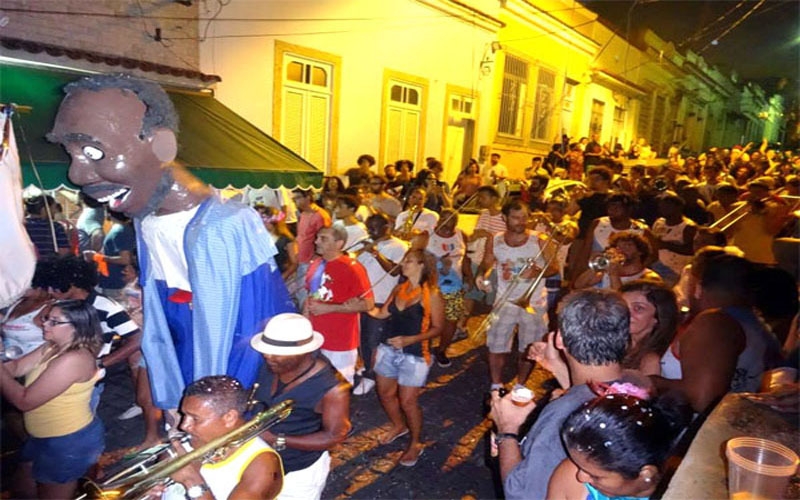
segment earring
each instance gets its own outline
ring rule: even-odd
[[[651,479],[650,477],[646,477],[645,479],[644,477],[644,481],[649,483],[650,481],[651,483]]]

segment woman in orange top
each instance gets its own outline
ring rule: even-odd
[[[95,463],[104,448],[104,430],[101,422],[92,412],[89,404],[94,385],[100,374],[96,365],[96,355],[101,344],[101,329],[96,310],[84,301],[70,300],[55,303],[44,318],[43,325],[44,344],[22,358],[5,363],[0,368],[0,387],[5,398],[22,411],[26,429],[31,436],[22,449],[20,481],[17,485],[19,496],[43,498],[72,498],[79,478]],[[17,382],[14,377],[25,377],[24,385]]]
[[[401,261],[403,281],[397,285],[381,309],[374,309],[370,314],[379,319],[389,318],[385,329],[387,337],[378,347],[374,368],[379,398],[392,426],[380,443],[387,444],[406,434],[410,434],[410,442],[399,462],[402,466],[414,466],[422,452],[421,438],[422,412],[418,402],[418,396],[425,385],[431,363],[429,345],[429,339],[440,335],[444,322],[444,301],[437,286],[436,262],[432,255],[422,250],[411,249]]]

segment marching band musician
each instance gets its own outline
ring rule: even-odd
[[[413,187],[409,193],[407,201],[408,209],[399,214],[395,222],[395,234],[400,238],[406,241],[410,241],[413,229],[431,234],[434,230],[440,215],[424,207],[427,192],[421,187]]]
[[[605,260],[599,265],[590,263],[590,267],[575,279],[574,289],[593,287],[605,289],[618,290],[623,284],[633,280],[644,279],[656,281],[662,281],[659,275],[645,266],[652,252],[649,242],[641,234],[631,231],[621,231],[613,234],[609,240],[609,244],[602,255],[594,257]]]
[[[168,488],[163,497],[168,500],[180,498],[199,499],[233,500],[274,499],[280,493],[283,482],[283,471],[281,459],[277,452],[261,438],[257,436],[239,445],[225,448],[221,457],[210,462],[201,464],[193,462],[172,474],[172,479],[183,485],[186,494],[179,496],[173,487]],[[219,375],[204,377],[190,384],[185,390],[180,409],[182,416],[180,428],[190,436],[192,447],[198,448],[246,424],[245,416],[248,404],[248,393],[239,381],[229,376]],[[179,444],[174,447],[180,454],[185,453]]]
[[[789,210],[789,204],[782,199],[771,194],[772,179],[761,177],[749,182],[745,202],[751,207],[743,209],[749,212],[733,225],[731,243],[741,249],[749,261],[767,264],[773,264],[777,262],[772,248],[775,237],[790,217]]]
[[[506,219],[506,230],[487,240],[483,261],[478,269],[474,284],[480,289],[486,291],[492,286],[488,280],[491,269],[497,266],[497,296],[506,299],[494,306],[502,309],[502,314],[498,314],[498,319],[492,323],[487,332],[487,346],[489,350],[489,365],[492,391],[502,389],[502,371],[512,347],[514,327],[518,327],[519,335],[518,343],[520,355],[518,360],[517,385],[524,385],[534,365],[524,355],[528,345],[543,338],[547,330],[546,314],[547,302],[544,279],[538,283],[531,296],[531,302],[536,311],[533,315],[525,309],[516,306],[508,307],[506,303],[518,300],[528,291],[536,277],[543,272],[544,278],[558,274],[558,268],[554,253],[557,246],[548,243],[548,238],[541,233],[527,230],[529,211],[527,206],[515,199],[502,209]]]

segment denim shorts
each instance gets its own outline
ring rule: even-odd
[[[22,462],[32,462],[34,479],[40,483],[66,483],[77,480],[86,474],[89,468],[96,463],[105,447],[104,428],[100,419],[96,417],[91,423],[83,428],[68,435],[48,438],[40,438],[30,437],[23,447],[21,457]]]
[[[385,344],[380,344],[377,349],[376,360],[374,370],[378,375],[388,378],[397,379],[399,385],[409,387],[424,387],[430,367],[424,358],[405,353],[395,349]]]

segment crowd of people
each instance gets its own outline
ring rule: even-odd
[[[103,429],[96,415],[105,367],[124,362],[130,367],[138,404],[120,417],[145,416],[145,449],[161,440],[164,423],[189,433],[193,447],[204,444],[246,421],[246,385],[258,381],[256,398],[270,406],[291,399],[294,411],[251,443],[226,451],[213,462],[175,474],[189,498],[320,498],[330,466],[329,449],[345,441],[350,429],[349,399],[375,391],[389,423],[382,445],[408,436],[398,465],[414,467],[423,453],[424,419],[418,398],[433,362],[446,369],[452,364],[447,348],[459,337],[487,346],[489,371],[484,381],[497,431],[499,466],[506,498],[648,497],[655,489],[674,440],[692,416],[705,414],[726,392],[757,392],[763,372],[798,359],[798,216],[800,156],[761,147],[716,148],[683,159],[675,147],[662,166],[624,165],[619,160],[652,157],[643,140],[626,152],[601,146],[594,137],[571,144],[558,142],[546,158],[534,157],[517,190],[497,152],[483,166],[471,159],[452,186],[442,180],[443,164],[432,157],[418,171],[410,160],[400,160],[377,173],[374,157],[365,154],[341,177],[326,177],[322,189],[264,189],[244,200],[224,202],[204,191],[169,188],[183,174],[176,170],[159,185],[115,177],[113,188],[86,189],[78,221],[62,225],[55,200],[45,195],[27,201],[26,226],[40,258],[30,290],[3,313],[1,324],[5,356],[0,381],[7,413],[21,412],[27,439],[21,457],[23,475],[15,488],[26,497],[68,498],[103,449]],[[113,177],[96,164],[112,151],[69,132],[92,99],[117,99],[132,109],[111,119],[142,117],[140,96],[80,86],[64,100],[53,136],[93,175]],[[519,430],[537,404],[515,405],[513,391],[524,388],[536,363],[551,372],[564,393],[546,405],[526,437]],[[550,196],[547,187],[563,178],[582,182],[577,189]],[[232,337],[223,341],[214,329],[236,324]],[[91,188],[94,182],[85,171],[72,179]],[[172,158],[161,149],[152,149],[159,164]],[[458,221],[478,212],[474,229]],[[145,132],[162,141],[158,127]]]

